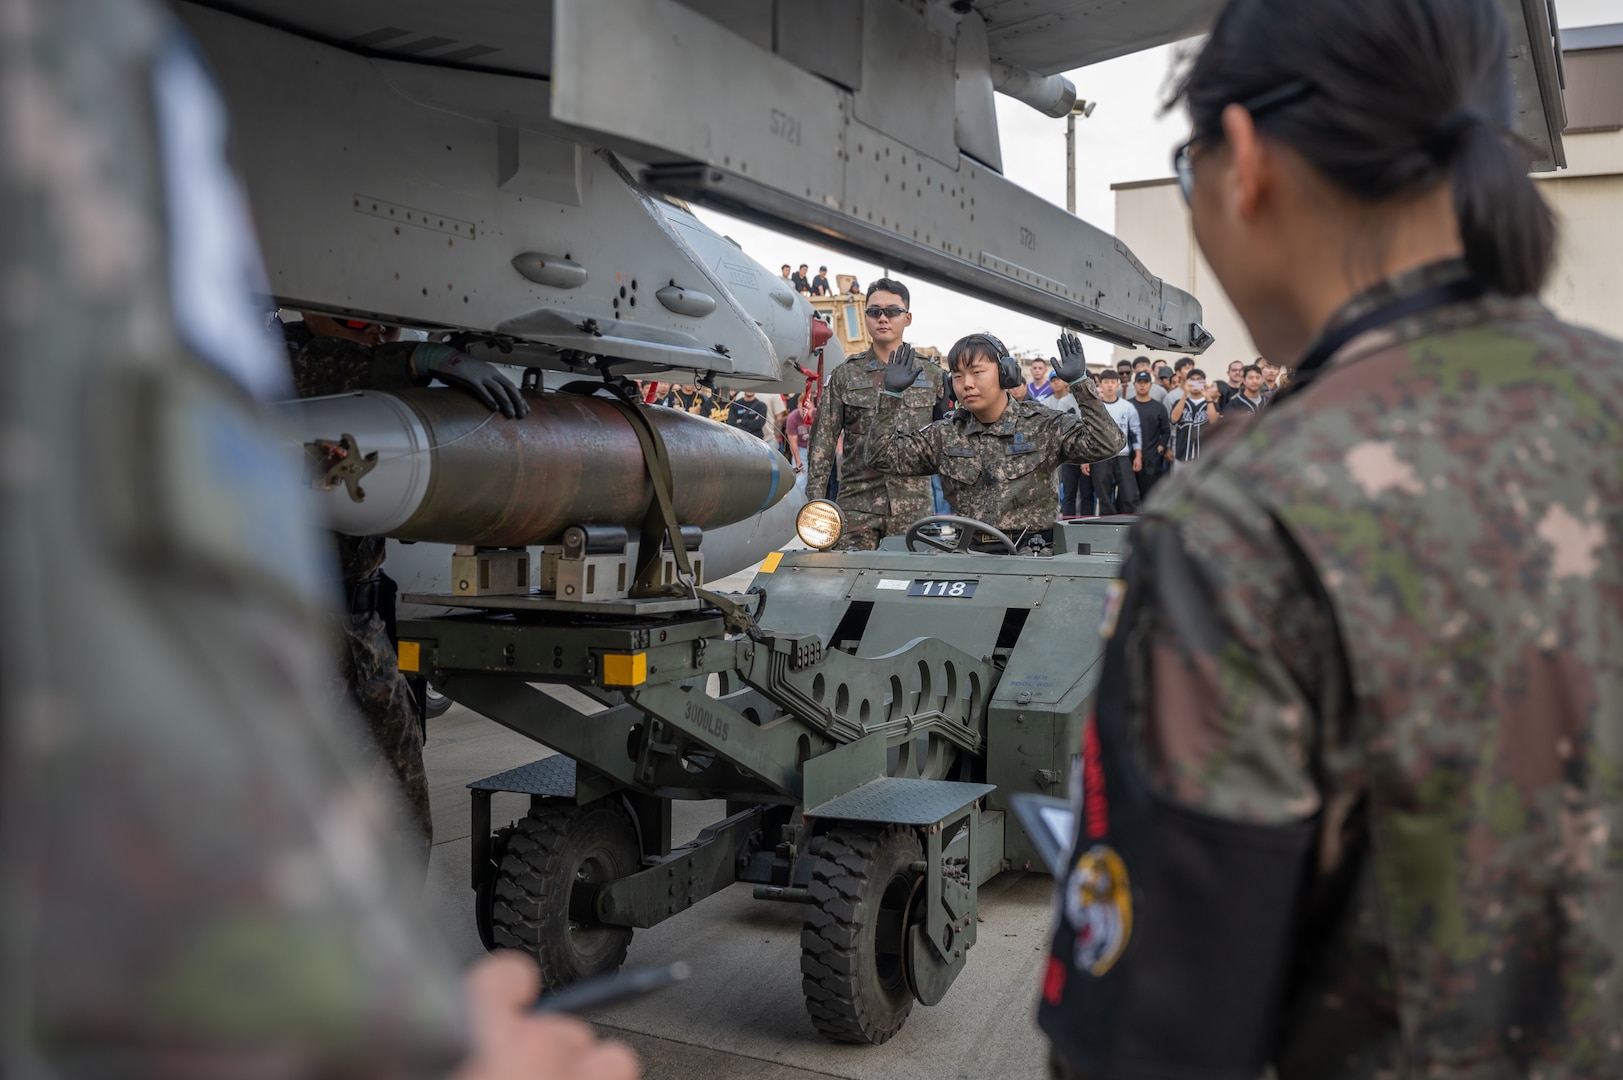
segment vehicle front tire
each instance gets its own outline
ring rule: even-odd
[[[822,839],[809,890],[814,901],[805,914],[802,933],[803,989],[812,1023],[825,1037],[841,1043],[882,1044],[901,1029],[915,1000],[907,984],[904,959],[905,933],[909,912],[920,906],[920,876],[912,869],[924,856],[916,831],[902,826],[854,825],[835,826]]]
[[[640,852],[636,830],[620,803],[605,799],[581,807],[565,801],[545,800],[515,825],[500,861],[494,885],[490,919],[495,946],[522,950],[537,958],[545,988],[551,990],[620,968],[632,938],[632,928],[599,923],[584,910],[595,887],[631,875],[640,869]]]

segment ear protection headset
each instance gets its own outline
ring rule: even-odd
[[[1025,381],[1018,361],[1011,357],[1002,341],[987,331],[978,336],[992,346],[996,354],[999,371],[999,387],[1008,391],[1020,385]]]

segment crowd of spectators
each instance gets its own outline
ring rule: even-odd
[[[1096,376],[1101,396],[1128,439],[1128,448],[1114,461],[1091,466],[1062,466],[1057,472],[1061,516],[1089,516],[1136,512],[1163,478],[1200,457],[1204,436],[1225,417],[1260,412],[1288,380],[1288,373],[1260,358],[1250,365],[1237,360],[1226,367],[1224,381],[1213,383],[1190,358],[1181,358],[1171,366],[1146,357],[1120,360]],[[1014,391],[1015,397],[1033,400],[1052,408],[1075,412],[1078,407],[1066,383],[1051,376],[1056,361],[1038,358],[1028,363],[1032,378]]]
[[[1159,482],[1200,457],[1205,436],[1225,418],[1262,411],[1288,380],[1288,372],[1259,358],[1250,365],[1236,360],[1226,367],[1224,381],[1212,382],[1192,358],[1180,358],[1170,366],[1148,358],[1123,359],[1095,376],[1102,399],[1127,438],[1127,446],[1115,460],[1090,466],[1063,465],[1057,472],[1061,517],[1137,513]],[[804,487],[808,445],[816,413],[816,391],[792,394],[760,394],[752,390],[708,390],[695,384],[647,384],[645,401],[699,415],[738,428],[775,446],[793,463],[797,486]],[[1029,362],[1030,379],[1010,391],[1018,399],[1029,399],[1056,410],[1080,414],[1069,385],[1052,374],[1058,362],[1039,358]],[[783,276],[814,295],[827,286],[826,267],[809,280],[805,263],[797,270],[785,263]]]
[[[799,264],[798,268],[794,268],[789,264],[783,264],[780,271],[781,278],[790,285],[794,291],[811,296],[829,296],[834,294],[834,287],[830,284],[827,266],[820,266],[815,277],[809,275],[809,264]],[[846,291],[850,294],[859,296],[863,295],[863,290],[859,281],[853,279]]]

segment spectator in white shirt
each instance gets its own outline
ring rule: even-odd
[[[1137,512],[1140,503],[1136,475],[1142,468],[1142,435],[1138,410],[1121,396],[1121,382],[1119,372],[1106,368],[1096,379],[1101,400],[1126,437],[1126,444],[1116,457],[1081,467],[1084,474],[1090,475],[1100,515],[1129,514]]]

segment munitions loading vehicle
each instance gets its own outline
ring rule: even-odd
[[[673,917],[737,881],[753,883],[757,899],[805,904],[801,967],[808,1010],[817,1029],[833,1040],[879,1044],[899,1030],[915,1001],[937,1004],[963,969],[976,938],[977,889],[998,872],[1046,867],[1007,807],[1013,792],[1063,793],[1102,651],[1099,631],[1127,532],[1120,521],[1060,523],[1052,557],[976,553],[925,534],[945,519],[962,539],[989,527],[962,519],[926,518],[876,552],[794,551],[768,557],[750,590],[754,623],[735,633],[703,598],[563,603],[553,594],[485,598],[407,597],[415,602],[478,605],[476,614],[401,622],[402,664],[422,670],[441,693],[560,752],[473,783],[473,877],[480,934],[486,945],[521,948],[538,956],[547,986],[613,971],[623,962],[634,931]],[[727,814],[685,845],[672,847],[672,803],[725,798]],[[825,549],[838,541],[837,509],[817,500],[801,512],[801,536]],[[492,831],[491,798],[499,790],[530,796],[528,815]],[[600,580],[619,575],[624,555],[593,556],[589,529],[559,559],[598,563]],[[570,685],[598,702],[602,711],[576,708],[534,684]]]
[[[481,0],[176,0],[175,6],[221,79],[277,305],[440,332],[479,356],[584,378],[642,376],[797,391],[821,333],[808,306],[669,199],[720,209],[1118,344],[1197,354],[1211,342],[1198,300],[1150,271],[1119,241],[1005,178],[995,93],[1061,119],[1076,106],[1075,88],[1058,73],[1200,32],[1222,0]],[[1051,560],[905,552],[788,555],[760,580],[766,600],[752,633],[733,632],[704,598],[604,597],[600,602],[483,594],[476,614],[410,623],[401,652],[459,700],[565,752],[504,783],[534,795],[538,811],[508,834],[476,829],[492,933],[533,942],[552,975],[613,967],[628,935],[742,875],[833,919],[807,931],[825,943],[809,966],[821,1028],[837,1037],[876,1041],[897,1025],[909,999],[939,1000],[973,938],[974,890],[997,865],[1021,866],[1032,853],[999,815],[1008,791],[1059,789],[1091,663],[1112,540],[1066,530]],[[1559,65],[1546,5],[1508,1],[1521,134],[1550,166],[1562,163]],[[577,531],[541,554],[542,577],[625,566],[627,540],[577,516]],[[680,852],[667,851],[669,798],[726,795],[738,810]],[[553,864],[561,824],[570,824],[587,890],[549,872],[554,896],[536,893],[537,876],[499,879],[499,866]],[[602,501],[582,468],[552,464],[550,505],[580,515]],[[590,691],[606,711],[579,714],[529,684],[553,679]],[[515,557],[471,547],[452,556],[478,573],[517,573]],[[423,474],[393,495],[446,509],[457,478],[435,488]],[[383,418],[409,435],[433,428],[396,409]],[[679,522],[667,522],[667,541],[685,557]],[[488,509],[508,509],[485,476]],[[363,488],[354,470],[332,495]]]

